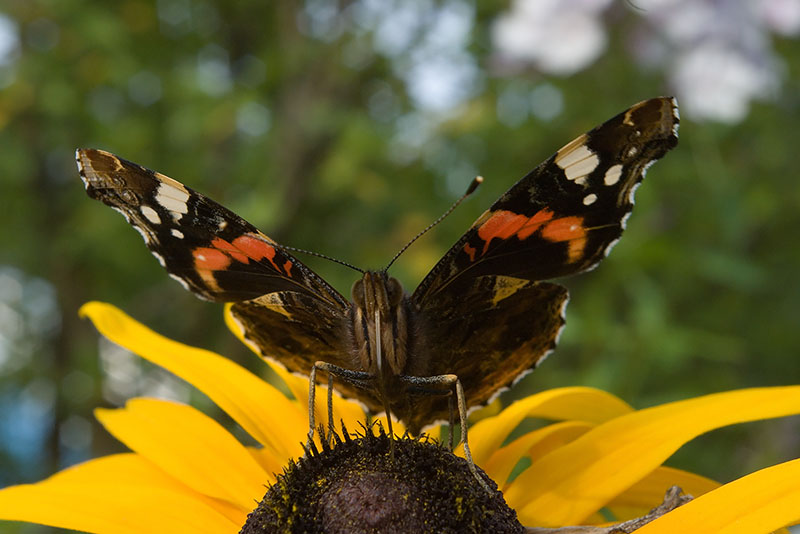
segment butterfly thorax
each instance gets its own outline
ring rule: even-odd
[[[362,370],[380,378],[384,383],[394,376],[401,375],[406,365],[407,357],[408,324],[406,306],[407,298],[399,281],[382,271],[367,271],[362,278],[354,283],[352,290],[353,307],[352,311],[354,348]]]

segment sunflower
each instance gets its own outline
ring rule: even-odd
[[[108,304],[92,302],[81,310],[107,338],[188,381],[212,400],[261,446],[244,446],[221,425],[191,406],[150,398],[133,398],[121,409],[96,409],[96,416],[106,429],[132,451],[91,460],[64,470],[38,483],[0,489],[0,519],[30,522],[94,533],[238,533],[279,472],[286,474],[290,459],[303,457],[308,415],[308,381],[271,365],[288,389],[288,395],[224,357],[164,338]],[[687,532],[768,533],[800,521],[800,459],[757,471],[725,485],[691,473],[662,465],[681,445],[699,435],[722,426],[800,413],[800,385],[730,391],[637,410],[609,393],[586,387],[559,388],[529,396],[470,426],[470,441],[474,461],[496,484],[523,525],[542,527],[607,524],[641,516],[662,501],[665,490],[675,484],[696,498],[636,530],[640,534]],[[334,395],[334,412],[347,428],[358,428],[367,416],[359,405]],[[524,419],[533,417],[554,422],[510,440],[510,436]],[[326,421],[325,405],[316,412],[319,421]]]

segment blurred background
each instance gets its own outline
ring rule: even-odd
[[[76,312],[86,300],[109,301],[169,338],[219,352],[260,373],[265,367],[223,327],[221,306],[199,301],[168,277],[120,215],[86,196],[72,157],[77,146],[106,149],[175,178],[221,202],[282,243],[331,255],[364,268],[381,268],[403,244],[448,207],[478,173],[487,179],[477,193],[438,227],[412,246],[391,270],[411,290],[456,239],[510,185],[568,141],[640,100],[669,93],[678,96],[682,117],[679,147],[650,170],[623,239],[597,270],[562,281],[572,291],[566,326],[557,352],[502,399],[506,402],[545,388],[582,385],[610,390],[638,408],[728,389],[798,383],[800,379],[800,175],[796,162],[800,113],[800,0],[635,0],[382,1],[226,2],[219,0],[122,0],[115,2],[64,0],[3,0],[0,13],[0,486],[35,481],[74,463],[123,449],[93,420],[92,408],[118,406],[133,396],[150,395],[190,402],[226,422],[210,402],[183,382],[103,340]],[[800,417],[723,429],[694,440],[667,463],[724,481],[799,455]],[[357,274],[337,264],[300,256],[347,296]],[[2,533],[56,532],[43,527],[2,522]]]

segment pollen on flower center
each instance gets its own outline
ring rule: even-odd
[[[270,532],[346,533],[471,532],[522,533],[524,529],[517,520],[515,512],[507,506],[500,491],[487,492],[477,481],[465,461],[437,443],[408,439],[390,440],[382,430],[375,436],[372,429],[354,440],[345,430],[343,439],[335,435],[335,445],[310,454],[289,466],[268,491],[256,510],[250,513],[240,534],[260,534]],[[492,488],[497,487],[487,478]]]
[[[332,483],[321,499],[322,520],[326,527],[326,532],[351,532],[354,525],[361,524],[362,528],[369,531],[387,531],[404,522],[404,517],[421,517],[424,512],[424,503],[413,497],[413,486],[402,480],[397,480],[393,473],[352,471]]]

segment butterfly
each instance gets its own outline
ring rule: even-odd
[[[390,410],[416,435],[433,422],[452,416],[452,392],[458,392],[463,407],[482,406],[538,365],[554,348],[564,322],[567,289],[548,280],[585,271],[599,264],[620,237],[632,208],[634,192],[650,165],[676,146],[679,117],[675,98],[660,97],[640,102],[564,146],[511,187],[456,242],[410,295],[385,270],[367,271],[354,283],[349,300],[282,246],[228,209],[173,179],[102,150],[78,149],[75,157],[89,196],[117,209],[143,236],[148,248],[172,277],[202,299],[233,303],[230,311],[248,341],[263,355],[300,374],[328,371],[344,378],[335,385],[345,396],[357,399],[372,411]]]

